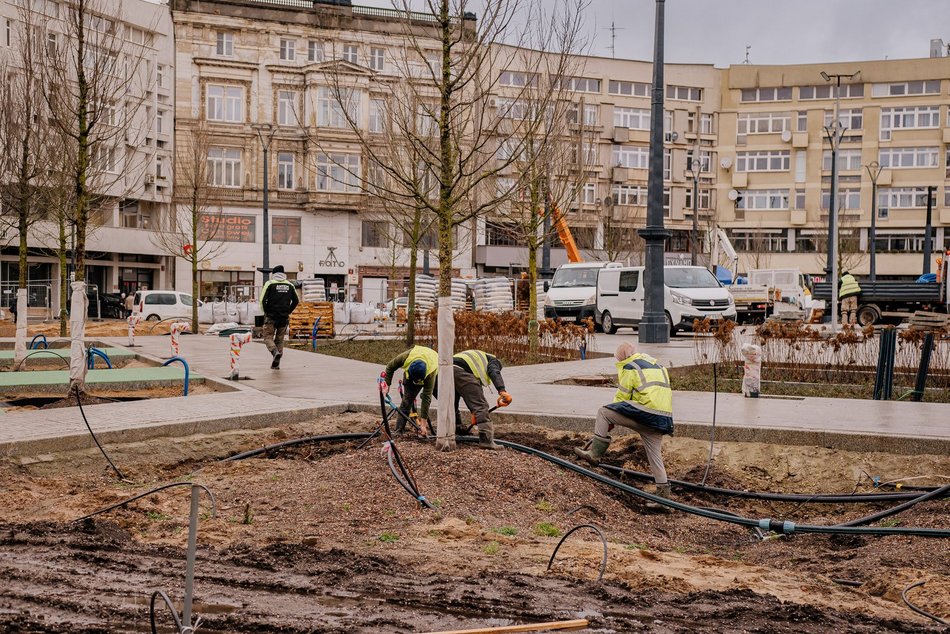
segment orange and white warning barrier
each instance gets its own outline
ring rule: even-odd
[[[239,380],[239,375],[240,356],[243,346],[251,341],[253,335],[249,332],[243,333],[234,333],[230,335],[230,380]]]
[[[140,319],[140,315],[130,315],[128,318],[128,345],[131,347],[135,346],[135,338],[136,326]]]
[[[179,356],[180,352],[179,337],[182,332],[187,332],[190,328],[190,324],[186,322],[173,322],[170,327],[171,343],[171,351],[173,356]]]

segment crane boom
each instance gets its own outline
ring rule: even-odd
[[[565,246],[569,263],[578,263],[584,261],[580,253],[566,220],[557,206],[552,204],[552,216],[560,241]]]

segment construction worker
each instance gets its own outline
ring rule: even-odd
[[[577,447],[573,450],[577,456],[595,465],[599,463],[607,451],[611,440],[609,433],[617,424],[635,430],[641,437],[656,485],[656,496],[670,498],[671,491],[661,453],[662,436],[673,432],[672,395],[668,372],[651,356],[637,352],[633,344],[624,342],[615,351],[617,362],[619,388],[612,403],[600,408],[595,421],[594,436],[590,444],[590,449]]]
[[[384,394],[388,393],[396,371],[402,367],[404,374],[403,388],[404,392],[399,409],[407,418],[410,413],[410,408],[416,397],[421,393],[421,400],[418,415],[427,427],[429,423],[429,410],[432,397],[437,395],[438,355],[434,350],[425,346],[416,345],[392,359],[387,365],[381,376],[384,382],[383,389]],[[401,431],[405,424],[405,417],[400,417],[396,430]]]
[[[483,386],[487,387],[491,383],[499,393],[497,404],[499,407],[506,406],[512,402],[512,397],[506,390],[501,372],[502,366],[501,361],[496,357],[479,350],[467,350],[453,355],[455,397],[456,435],[467,435],[472,428],[463,425],[459,408],[459,399],[464,399],[466,405],[472,414],[473,426],[477,426],[479,441],[478,446],[487,449],[501,449],[502,447],[494,442],[493,425],[489,417],[489,406],[484,395]]]
[[[857,299],[861,292],[861,289],[855,277],[845,270],[840,279],[838,297],[840,302],[841,318],[841,324],[856,324],[856,319],[858,304]]]
[[[293,283],[287,280],[283,266],[278,265],[272,269],[271,279],[264,284],[260,299],[260,306],[265,316],[263,331],[264,344],[273,357],[271,369],[279,369],[280,362],[283,351],[283,341],[286,336],[290,315],[299,303],[299,299]]]

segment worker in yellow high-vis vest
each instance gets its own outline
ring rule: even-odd
[[[418,415],[424,422],[423,431],[429,426],[429,411],[432,397],[437,397],[438,356],[437,352],[425,346],[416,345],[392,359],[387,365],[382,375],[384,382],[383,391],[387,393],[397,371],[401,368],[404,372],[403,391],[402,401],[399,409],[408,417],[410,412],[410,408],[416,397],[421,393],[421,400]],[[401,418],[397,423],[396,430],[401,431],[405,424],[405,418]]]
[[[482,389],[492,383],[498,393],[497,406],[502,407],[512,403],[512,397],[506,390],[501,372],[502,366],[501,361],[496,357],[480,350],[467,350],[453,355],[455,395],[456,435],[467,435],[471,428],[463,425],[458,403],[463,400],[471,413],[478,431],[479,441],[478,446],[487,449],[501,449],[502,447],[494,442],[494,430],[489,414],[489,406]]]
[[[839,295],[842,325],[847,324],[856,324],[856,318],[858,306],[858,297],[861,293],[861,289],[855,277],[847,271],[844,271],[840,279],[839,286]]]

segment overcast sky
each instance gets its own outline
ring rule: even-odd
[[[718,66],[741,63],[745,56],[746,45],[750,45],[750,62],[757,64],[781,64],[928,57],[930,38],[941,38],[950,42],[950,0],[666,0],[666,62],[714,63]],[[610,56],[610,23],[616,23],[616,54],[617,58],[652,59],[653,50],[654,0],[590,0],[590,9],[587,18],[588,35],[592,38],[591,55]],[[353,0],[354,4],[391,7],[391,0]]]

